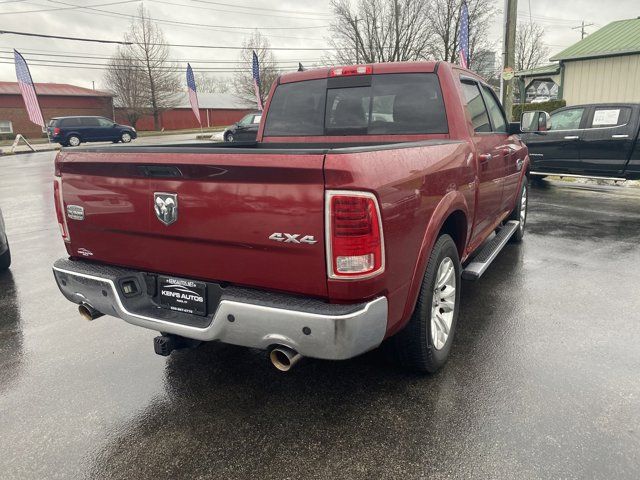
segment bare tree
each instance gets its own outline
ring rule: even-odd
[[[198,92],[213,93],[226,93],[230,91],[231,87],[231,79],[224,77],[220,77],[205,73],[197,73],[196,71],[195,76],[196,85]]]
[[[460,42],[459,36],[460,24],[460,13],[463,0],[430,0],[430,7],[429,17],[433,32],[433,40],[429,46],[429,53],[432,58],[453,62],[457,62]],[[493,0],[467,0],[469,15],[469,40],[470,68],[475,69],[474,61],[475,53],[482,51],[492,50],[492,46],[488,39],[488,35],[495,9]]]
[[[243,48],[240,55],[239,64],[242,66],[241,71],[236,73],[233,79],[234,89],[237,95],[250,101],[255,100],[255,91],[252,73],[253,51],[257,54],[260,70],[260,94],[263,104],[267,98],[270,88],[279,75],[276,59],[270,47],[269,39],[256,31],[243,42]]]
[[[516,62],[515,67],[517,71],[531,69],[547,62],[549,57],[550,49],[543,41],[544,33],[544,28],[533,22],[523,23],[517,25],[515,52]]]
[[[144,100],[154,119],[154,126],[155,130],[160,130],[160,112],[176,105],[177,98],[176,94],[181,90],[181,84],[177,66],[168,61],[169,51],[163,34],[156,24],[151,21],[145,9],[141,6],[138,11],[137,18],[131,23],[129,32],[125,33],[125,41],[130,43],[121,47],[111,63],[121,60],[125,62],[121,65],[129,64],[135,72],[141,71],[142,75],[140,79]],[[114,63],[115,66],[121,63]]]
[[[129,57],[120,48],[115,55],[109,60],[105,76],[105,81],[109,88],[115,95],[117,99],[117,104],[121,106],[130,125],[135,128],[138,120],[149,112],[145,89],[144,85],[145,81],[145,73],[141,66],[133,58]]]
[[[331,4],[336,18],[330,27],[331,35],[329,42],[335,51],[327,60],[332,63],[367,63],[420,60],[426,57],[432,34],[428,19],[429,1],[403,0],[359,0],[353,10],[348,0],[332,0]]]

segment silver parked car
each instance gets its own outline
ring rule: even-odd
[[[11,263],[11,258],[9,246],[8,241],[6,234],[5,226],[1,210],[0,211],[0,272],[4,271],[8,269]]]

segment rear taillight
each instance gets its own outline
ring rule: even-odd
[[[369,192],[329,191],[326,194],[326,210],[327,254],[328,277],[332,278],[349,279],[367,278],[382,273],[384,269],[384,243],[380,211],[376,197]]]
[[[60,129],[59,127],[55,127],[53,130],[53,135],[56,136],[60,134]]]
[[[54,179],[54,201],[57,219],[60,230],[64,241],[69,243],[70,238],[66,220],[64,204],[63,202],[62,189],[61,177],[57,176]]]

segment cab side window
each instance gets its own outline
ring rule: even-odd
[[[631,115],[631,108],[625,107],[599,107],[594,110],[593,117],[589,123],[588,128],[602,128],[620,126],[628,123]]]
[[[491,127],[488,113],[477,83],[470,81],[464,81],[461,83],[464,96],[467,103],[466,107],[470,114],[473,126],[475,132],[482,133],[491,132]]]
[[[489,87],[482,85],[483,94],[488,108],[489,114],[494,132],[507,133],[507,124],[505,116],[501,106],[498,102],[493,91]]]
[[[574,130],[580,128],[581,120],[584,112],[584,108],[575,108],[558,112],[551,115],[551,123],[550,130]]]

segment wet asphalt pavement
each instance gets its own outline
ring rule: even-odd
[[[403,373],[381,349],[347,362],[306,361],[287,374],[279,374],[268,364],[265,353],[212,343],[195,350],[175,352],[169,359],[154,355],[152,345],[154,333],[106,316],[89,324],[79,318],[76,308],[59,294],[50,271],[52,262],[65,254],[54,215],[52,196],[52,152],[0,159],[0,205],[5,215],[14,261],[10,273],[0,275],[0,479],[100,478],[111,479],[211,478],[238,479],[261,478],[296,479],[500,478],[638,479],[640,471],[640,189],[549,183],[533,188],[527,236],[521,245],[507,247],[479,282],[464,284],[462,311],[450,363],[438,374],[424,377]]]

